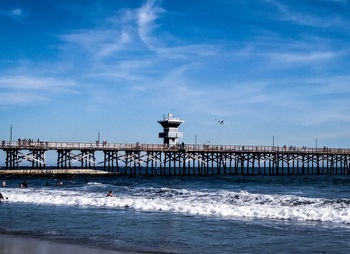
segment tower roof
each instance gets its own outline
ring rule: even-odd
[[[164,119],[157,122],[161,124],[163,128],[167,128],[171,127],[178,128],[184,121],[177,118],[173,117],[173,114],[170,113],[169,112],[167,117],[164,117]]]

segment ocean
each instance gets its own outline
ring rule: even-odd
[[[116,250],[124,252],[157,253],[337,253],[350,253],[350,178],[346,176],[230,176],[208,177],[138,177],[77,177],[70,179],[62,179],[63,186],[55,186],[57,179],[47,178],[26,178],[29,187],[21,190],[18,186],[24,178],[6,178],[7,186],[0,190],[9,199],[0,203],[0,233],[32,237],[65,243],[69,243],[108,250]],[[105,197],[111,189],[117,197]],[[49,181],[49,186],[44,185]]]

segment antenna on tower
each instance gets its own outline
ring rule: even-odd
[[[10,141],[12,141],[13,137],[13,127],[11,124],[10,129]]]

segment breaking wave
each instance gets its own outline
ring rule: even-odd
[[[113,187],[117,190],[118,196],[113,198],[105,198],[107,185],[91,183],[86,187],[78,189],[42,188],[14,189],[8,188],[2,192],[9,198],[7,202],[14,203],[26,203],[47,205],[109,208],[123,209],[128,208],[144,211],[180,213],[189,215],[219,217],[230,219],[255,218],[264,219],[294,220],[299,221],[317,221],[350,224],[350,199],[338,199],[310,198],[293,195],[277,194],[265,194],[251,193],[244,191],[237,192],[225,191],[193,190],[165,188],[141,187]],[[98,191],[93,191],[89,188],[98,188],[102,188]]]

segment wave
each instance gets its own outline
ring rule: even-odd
[[[181,189],[143,187],[130,187],[120,186],[118,190],[121,194],[114,198],[105,198],[105,192],[89,192],[88,190],[66,189],[62,189],[58,188],[54,189],[45,188],[37,189],[32,188],[26,189],[13,189],[9,188],[3,191],[4,195],[9,197],[8,203],[28,203],[46,205],[87,207],[93,207],[118,209],[126,207],[142,211],[164,212],[168,212],[199,216],[221,217],[231,219],[253,218],[266,219],[294,220],[301,221],[317,221],[350,224],[350,199],[338,199],[310,198],[293,195],[277,194],[268,194],[250,193],[246,191],[235,192],[227,191],[193,190]]]

